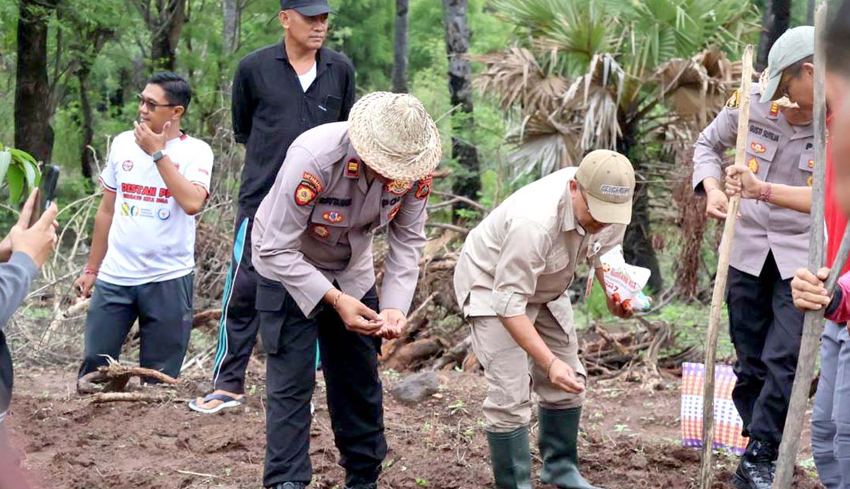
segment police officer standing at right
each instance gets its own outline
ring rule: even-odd
[[[770,189],[756,200],[741,201],[729,269],[727,297],[731,338],[737,353],[735,372],[738,378],[732,397],[743,420],[744,435],[750,437],[750,443],[731,482],[740,489],[770,489],[782,435],[798,358],[804,314],[793,307],[790,284],[797,268],[807,266],[810,220],[809,215],[770,204]],[[766,87],[753,86],[747,142],[747,165],[761,181],[794,186],[811,185],[814,159],[813,91],[814,28],[806,26],[789,30],[776,41],[769,54],[768,81]],[[695,146],[693,184],[696,192],[707,197],[707,215],[725,220],[728,200],[720,185],[723,152],[736,145],[740,95],[736,92],[714,121],[701,134]],[[773,100],[786,95],[800,107],[788,110]]]

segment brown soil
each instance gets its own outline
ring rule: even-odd
[[[48,487],[76,489],[103,488],[163,489],[204,488],[260,488],[265,441],[262,378],[251,373],[248,388],[254,390],[245,409],[204,416],[190,411],[184,402],[202,391],[206,378],[196,370],[195,376],[181,379],[175,402],[160,404],[121,403],[96,406],[74,394],[73,373],[65,371],[28,371],[19,373],[11,417],[7,419],[14,445],[24,450],[24,466]],[[699,453],[679,447],[679,387],[674,380],[666,390],[648,393],[638,385],[620,382],[604,385],[591,383],[583,420],[583,435],[580,448],[585,476],[596,485],[609,488],[693,488],[699,471]],[[493,488],[486,441],[482,428],[480,405],[485,393],[482,376],[449,371],[441,374],[442,391],[414,408],[398,405],[387,391],[385,398],[385,422],[390,450],[381,480],[381,488]],[[321,380],[316,390],[317,415],[312,429],[311,456],[316,474],[313,487],[323,489],[341,488],[343,474],[337,463]],[[715,488],[727,488],[736,460],[718,455]],[[812,489],[819,487],[809,471],[799,470],[797,488]],[[393,373],[384,373],[385,391],[399,377]]]

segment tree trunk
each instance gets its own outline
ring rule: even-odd
[[[652,244],[650,223],[648,186],[644,184],[636,184],[635,199],[633,205],[633,213],[631,222],[627,228],[623,244],[625,260],[630,264],[649,269],[651,274],[648,285],[653,294],[663,290],[663,281],[655,249]]]
[[[791,0],[765,0],[764,5],[763,22],[759,45],[759,51],[756,66],[757,72],[767,68],[769,52],[775,41],[789,28],[791,16]]]
[[[238,48],[239,42],[239,8],[237,4],[237,0],[222,0],[223,26],[223,39],[224,55],[232,55]]]
[[[815,0],[808,0],[807,6],[807,10],[806,25],[814,25]]]
[[[680,251],[675,266],[676,280],[676,292],[678,297],[688,302],[698,297],[699,273],[701,262],[701,250],[706,228],[705,200],[696,196],[691,185],[691,179],[693,172],[692,165],[689,165],[691,169],[681,183],[677,184],[672,195],[678,209],[676,227],[680,230],[679,237]],[[692,160],[692,152],[688,152],[687,162]]]
[[[638,183],[643,179],[640,159],[636,158],[633,151],[635,140],[633,134],[634,124],[623,128],[623,136],[617,143],[617,151],[630,159],[634,169],[637,183],[635,188],[633,206],[632,219],[626,230],[623,245],[624,257],[629,264],[649,269],[652,273],[648,283],[651,292],[656,293],[663,290],[663,281],[655,249],[652,243],[651,225],[648,186],[643,183]]]
[[[56,4],[56,0],[20,0],[19,15],[17,34],[17,65],[14,113],[15,136],[15,147],[28,152],[38,161],[47,162],[51,160],[54,135],[50,122],[51,117],[49,99],[51,93],[47,69],[47,55],[48,23]]]
[[[392,91],[396,93],[408,93],[408,20],[409,0],[396,0],[395,36],[394,49],[394,61],[392,73]]]
[[[443,0],[447,55],[449,63],[449,85],[452,106],[460,108],[452,114],[452,156],[461,168],[456,174],[452,189],[455,194],[475,200],[480,189],[480,174],[477,150],[471,143],[474,131],[473,100],[471,85],[471,67],[466,55],[469,49],[471,35],[466,16],[468,0]],[[456,204],[455,210],[467,208],[464,204]],[[457,221],[458,217],[456,211],[453,216],[453,220]]]
[[[182,29],[186,19],[185,12],[186,0],[156,0],[158,15],[151,18],[149,26],[152,36],[151,56],[153,64],[155,70],[162,70],[173,71],[175,67],[175,61],[176,51]]]
[[[79,19],[67,10],[62,10],[59,15],[65,17],[84,41],[71,45],[72,62],[78,66],[74,72],[79,84],[80,105],[82,117],[82,138],[80,146],[80,155],[81,171],[86,180],[86,185],[93,186],[93,178],[92,164],[95,159],[90,148],[93,144],[94,136],[94,118],[89,93],[88,79],[94,63],[105,44],[114,37],[114,32],[109,28],[98,25],[93,26],[83,19]]]
[[[81,171],[87,182],[90,182],[93,176],[92,167],[93,156],[89,148],[93,143],[94,132],[92,111],[88,93],[88,85],[87,81],[89,74],[89,70],[78,70],[77,75],[79,85],[81,110],[83,120],[82,133],[82,140],[80,145],[81,167]]]

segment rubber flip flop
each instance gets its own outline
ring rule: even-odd
[[[225,409],[233,407],[237,407],[245,404],[246,400],[244,396],[238,399],[225,394],[212,393],[204,397],[204,403],[214,400],[224,401],[214,408],[203,408],[197,405],[195,400],[190,401],[189,404],[190,409],[205,414],[213,414]]]

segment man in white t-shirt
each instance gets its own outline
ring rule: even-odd
[[[178,377],[190,336],[193,316],[192,308],[195,230],[195,215],[201,211],[208,199],[213,153],[207,144],[182,132],[180,126],[191,99],[191,91],[187,82],[177,74],[165,72],[152,75],[139,98],[139,122],[134,122],[134,130],[122,133],[114,139],[106,166],[99,177],[105,192],[96,215],[90,257],[82,275],[75,283],[78,295],[92,297],[86,322],[84,358],[79,373],[80,378],[107,363],[106,354],[117,361],[124,339],[137,318],[141,337],[140,366],[161,371],[173,377]]]

